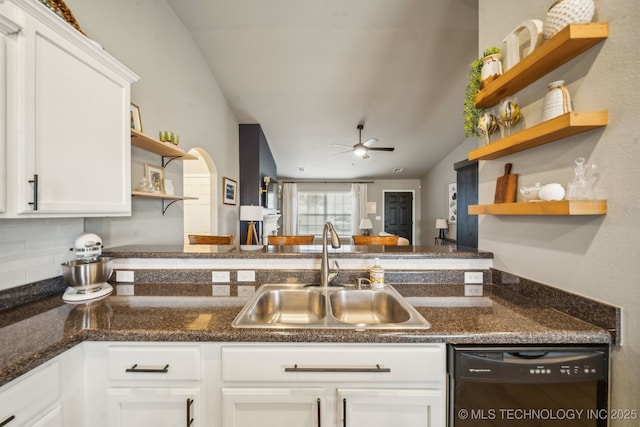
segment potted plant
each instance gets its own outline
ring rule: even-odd
[[[500,49],[496,47],[488,47],[484,52],[482,57],[474,61],[470,65],[470,69],[468,74],[469,82],[465,92],[464,111],[464,124],[465,136],[468,137],[473,135],[480,136],[477,127],[479,116],[484,113],[484,109],[478,108],[475,105],[475,99],[477,94],[480,90],[481,82],[481,74],[482,60],[487,56],[500,53]]]

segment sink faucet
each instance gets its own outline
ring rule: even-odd
[[[330,238],[332,247],[335,248],[340,248],[340,244],[339,237],[333,226],[330,222],[326,222],[323,229],[323,233],[322,242],[323,250],[321,264],[321,281],[320,283],[322,287],[327,287],[329,283],[329,270],[328,251],[327,232],[329,232],[331,236]]]

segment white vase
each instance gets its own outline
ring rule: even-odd
[[[544,201],[561,200],[564,198],[565,193],[565,189],[561,184],[557,183],[551,183],[549,184],[543,185],[538,194],[539,199]]]
[[[545,96],[543,102],[542,121],[545,121],[572,111],[571,101],[569,92],[564,85],[564,81],[556,81],[548,84],[548,91]]]
[[[481,76],[481,90],[497,78],[503,73],[502,69],[501,56],[500,54],[492,54],[487,56],[482,59]]]

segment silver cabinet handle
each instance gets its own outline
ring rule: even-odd
[[[285,367],[284,371],[287,372],[360,372],[389,373],[391,372],[390,368],[381,368],[379,364],[374,367],[366,368],[368,367],[304,367],[300,367],[296,364],[292,367]]]
[[[190,398],[187,398],[186,403],[186,427],[190,427],[193,424],[194,420],[191,413],[191,409],[194,402],[194,400]]]
[[[33,202],[29,202],[28,204],[33,206],[33,210],[36,211],[38,210],[38,175],[34,173],[33,178],[33,179],[28,181],[28,182],[33,184]]]
[[[16,418],[15,415],[11,415],[11,416],[4,420],[5,421],[0,422],[0,427],[7,425]]]
[[[153,367],[145,368],[140,368],[139,369],[138,364],[134,364],[131,368],[127,368],[124,372],[145,373],[166,373],[168,372],[169,364],[168,364],[163,367],[151,368]]]

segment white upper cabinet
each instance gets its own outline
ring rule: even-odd
[[[20,29],[18,33],[10,36],[16,42],[6,48],[7,73],[5,79],[6,87],[17,88],[6,95],[7,147],[6,207],[4,217],[62,217],[123,216],[131,214],[130,187],[130,126],[129,122],[130,84],[139,78],[134,74],[38,2],[34,0],[13,0],[5,4],[15,8]]]

